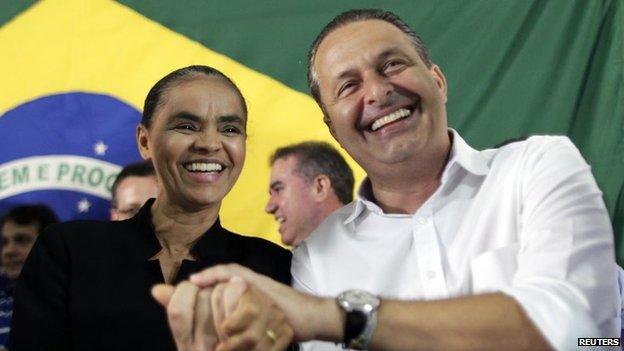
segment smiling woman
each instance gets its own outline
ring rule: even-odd
[[[290,252],[264,240],[235,234],[220,226],[219,213],[222,201],[238,179],[245,159],[247,110],[245,100],[236,85],[221,72],[206,66],[191,66],[174,71],[163,78],[148,92],[141,122],[136,131],[140,154],[154,163],[160,189],[157,199],[148,201],[134,218],[117,222],[101,222],[89,221],[64,223],[51,227],[39,237],[25,265],[15,293],[15,307],[10,350],[176,350],[168,325],[165,311],[150,297],[151,286],[160,283],[177,284],[187,279],[190,274],[220,263],[238,263],[286,284],[290,283]],[[275,342],[275,333],[288,334],[288,326],[283,322],[272,324],[271,333],[264,342]],[[193,293],[187,299],[210,306],[212,298]],[[273,311],[274,320],[281,318],[278,311]],[[252,296],[242,300],[257,302]],[[215,324],[220,321],[215,313]]]

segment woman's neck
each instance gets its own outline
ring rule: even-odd
[[[194,244],[216,221],[218,217],[220,206],[220,202],[203,208],[196,211],[190,211],[174,204],[163,197],[158,197],[152,206],[151,211],[155,233],[159,240],[164,250],[169,251],[171,250],[178,251],[185,248],[187,253]]]

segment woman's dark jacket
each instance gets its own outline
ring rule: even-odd
[[[149,294],[153,285],[164,281],[158,260],[149,260],[162,250],[151,223],[150,207],[154,200],[150,200],[134,218],[118,222],[76,221],[49,226],[38,238],[24,266],[15,291],[15,306],[10,337],[11,351],[30,350],[54,351],[59,350],[161,350],[174,351],[175,347],[167,322],[164,310]],[[218,221],[201,237],[190,252],[197,261],[183,261],[174,283],[187,279],[190,274],[211,266],[224,263],[239,263],[285,284],[291,283],[290,269],[291,257],[290,252],[266,240],[238,235],[223,229]]]

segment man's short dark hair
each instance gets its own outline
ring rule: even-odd
[[[7,221],[11,221],[19,225],[24,225],[37,224],[40,232],[48,226],[48,225],[59,222],[58,218],[51,208],[43,204],[36,204],[32,205],[22,205],[14,207],[7,212],[0,220],[0,229]]]
[[[123,179],[127,178],[132,176],[139,177],[155,176],[155,172],[153,164],[151,160],[147,160],[130,164],[125,166],[117,176],[112,186],[111,191],[111,203],[113,208],[116,208],[116,191],[119,185]]]
[[[329,22],[320,32],[312,44],[308,52],[308,64],[307,77],[308,83],[312,96],[323,110],[325,112],[320,96],[317,73],[313,66],[319,45],[330,33],[339,28],[351,23],[367,20],[379,20],[387,22],[393,25],[404,33],[412,43],[417,51],[421,59],[427,67],[431,67],[432,63],[428,50],[421,38],[397,15],[389,11],[378,9],[355,9],[341,13]]]
[[[277,149],[270,158],[271,167],[278,159],[282,159],[292,156],[296,157],[297,163],[297,171],[306,182],[312,182],[314,178],[321,174],[325,175],[330,179],[332,187],[339,200],[344,204],[350,203],[353,198],[354,177],[352,171],[340,153],[332,146],[327,142],[309,141],[282,147]]]

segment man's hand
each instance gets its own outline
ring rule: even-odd
[[[304,341],[317,339],[328,340],[341,340],[344,321],[344,317],[334,299],[324,299],[301,293],[288,286],[275,281],[270,278],[256,273],[249,269],[236,264],[229,264],[212,267],[191,276],[189,281],[201,288],[208,288],[227,281],[235,277],[240,277],[274,301],[279,308],[285,315],[294,330],[294,341]]]
[[[259,290],[236,276],[212,286],[200,289],[196,285],[184,282],[175,287],[161,284],[154,287],[152,293],[155,299],[166,308],[170,326],[178,351],[203,350],[230,351],[237,350],[284,350],[292,340],[293,332],[282,312],[272,300]]]

